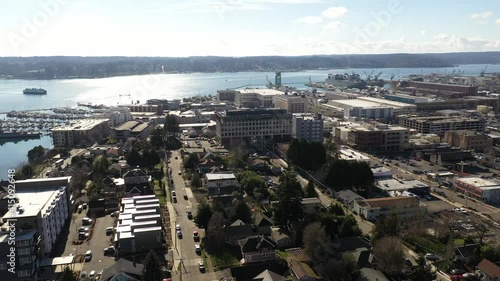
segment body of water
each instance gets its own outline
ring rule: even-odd
[[[177,74],[160,74],[136,76],[130,76],[95,79],[36,80],[0,80],[0,113],[15,110],[27,110],[44,109],[67,106],[76,107],[78,102],[111,105],[121,105],[139,102],[144,102],[148,99],[158,98],[163,99],[178,99],[198,95],[216,95],[216,90],[249,87],[265,86],[268,80],[274,84],[274,73],[258,72],[240,72],[238,73],[199,73]],[[462,65],[452,68],[403,68],[365,69],[344,69],[316,70],[282,73],[282,84],[296,87],[300,89],[307,88],[304,84],[310,81],[322,83],[328,74],[345,73],[355,72],[365,78],[364,72],[376,74],[382,72],[379,78],[389,80],[393,75],[395,79],[406,77],[411,74],[451,73],[454,69],[458,73],[464,71],[464,75],[477,75],[484,69],[486,65]],[[50,137],[43,137],[42,139],[0,144],[0,178],[5,177],[9,168],[16,167],[21,163],[27,161],[26,152],[38,144],[48,148],[52,146]],[[49,94],[43,96],[27,95],[22,94],[23,88],[45,88]],[[486,72],[500,72],[500,65],[489,65]]]

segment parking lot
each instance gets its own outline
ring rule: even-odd
[[[114,222],[114,218],[109,215],[95,219],[95,223],[92,232],[92,237],[81,245],[73,245],[73,241],[78,240],[78,228],[82,226],[82,220],[86,215],[86,210],[83,210],[82,214],[77,212],[72,214],[73,215],[65,248],[63,254],[65,256],[74,255],[78,260],[78,257],[85,255],[86,251],[91,250],[92,254],[92,258],[90,261],[83,264],[83,271],[89,273],[93,270],[99,272],[115,263],[114,257],[104,256],[103,249],[111,245],[111,240],[112,236],[106,236],[106,228],[112,226]]]

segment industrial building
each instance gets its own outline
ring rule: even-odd
[[[492,179],[485,179],[478,177],[464,177],[455,179],[453,186],[458,191],[462,192],[468,196],[474,197],[482,201],[495,204],[500,203],[500,182],[496,180]]]
[[[488,136],[488,135],[474,131],[466,130],[459,130],[457,131],[449,131],[445,132],[444,137],[445,142],[452,146],[459,147],[463,150],[473,150],[477,152],[482,152],[487,151],[492,148],[493,144],[493,139]]]
[[[367,118],[372,119],[376,118],[391,119],[394,115],[398,114],[416,112],[416,105],[408,104],[389,100],[367,97],[360,97],[355,99],[339,100],[330,100],[325,106],[332,109],[344,111],[344,117],[348,118],[352,117]]]
[[[384,99],[388,100],[405,103],[410,104],[424,103],[429,102],[430,99],[427,97],[410,95],[406,94],[398,93],[388,93],[384,95]]]
[[[256,110],[231,110],[216,113],[216,138],[223,146],[233,146],[238,145],[242,142],[250,143],[254,141],[265,144],[271,142],[290,142],[292,133],[292,114],[288,113],[283,109],[258,109]]]
[[[413,93],[421,93],[438,95],[439,96],[451,98],[456,97],[462,97],[468,95],[477,95],[478,91],[478,87],[474,86],[451,84],[447,84],[437,83],[418,81],[401,81],[398,86],[398,91],[403,91]]]
[[[136,196],[122,199],[119,212],[117,225],[114,236],[114,241],[118,250],[123,254],[148,253],[151,249],[157,249],[164,246],[165,240],[163,231],[159,200],[153,195],[144,195],[142,196]]]
[[[324,133],[323,128],[323,120],[321,115],[317,114],[293,114],[292,121],[292,135],[294,138],[308,140],[308,141],[323,142],[323,137]]]
[[[71,123],[68,126],[56,127],[51,130],[53,137],[53,142],[55,147],[73,147],[80,144],[86,144],[90,145],[95,143],[109,136],[110,132],[109,121],[108,119],[82,119]]]
[[[446,131],[465,130],[469,130],[481,132],[485,130],[486,121],[481,118],[455,117],[440,115],[419,116],[415,115],[398,115],[396,118],[396,122],[400,125],[407,128],[416,130],[417,133],[430,134],[435,134],[440,136],[444,135]]]

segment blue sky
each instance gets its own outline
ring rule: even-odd
[[[229,0],[145,0],[141,1],[113,0],[22,0],[5,2],[0,11],[0,56],[34,56],[57,55],[106,56],[202,56],[209,55],[232,56],[383,53],[409,53],[476,51],[500,51],[500,1],[492,0],[432,0]]]

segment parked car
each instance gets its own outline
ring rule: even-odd
[[[199,261],[198,264],[200,272],[205,272],[205,267],[203,261]]]
[[[104,248],[103,253],[104,251],[104,255],[113,254],[115,251],[115,247],[113,246],[108,247]]]
[[[191,211],[187,211],[187,215],[188,219],[192,219],[193,217],[192,212]]]
[[[188,198],[187,194],[184,194],[183,197],[185,200],[188,200]]]
[[[172,199],[173,203],[177,203],[177,199],[176,196],[173,196]]]
[[[91,225],[93,221],[93,220],[87,217],[84,217],[82,220],[83,225]]]
[[[107,227],[106,230],[106,235],[111,235],[113,233],[113,229],[115,228],[111,227]]]
[[[88,203],[83,203],[82,205],[83,209],[87,209],[88,207]]]
[[[195,241],[199,241],[200,237],[198,232],[199,231],[195,230],[193,232],[193,238]]]
[[[89,276],[88,277],[92,279],[95,278],[96,274],[95,270],[92,270],[89,274]]]
[[[83,209],[83,206],[81,205],[80,204],[77,208],[78,213],[81,213]]]
[[[85,261],[87,262],[91,261],[92,257],[92,253],[91,250],[88,250],[85,254]]]
[[[461,269],[454,269],[450,271],[450,274],[456,275],[460,275],[465,273],[465,271]]]
[[[197,253],[201,253],[201,248],[199,244],[195,244],[195,252]]]
[[[177,230],[177,232],[176,232],[179,239],[182,239],[183,236],[181,230]]]
[[[83,279],[87,278],[87,272],[86,271],[82,271],[80,274],[80,278]]]
[[[116,211],[111,213],[111,217],[118,217],[119,213],[119,211]]]
[[[181,175],[182,174],[181,171],[178,171],[178,175]]]
[[[78,228],[78,231],[81,232],[89,232],[90,229],[87,227],[82,226]]]
[[[176,230],[179,231],[181,230],[181,225],[180,224],[176,224]]]
[[[425,259],[432,261],[437,259],[437,256],[433,255],[435,254],[430,253],[426,253],[424,257],[425,257]]]

